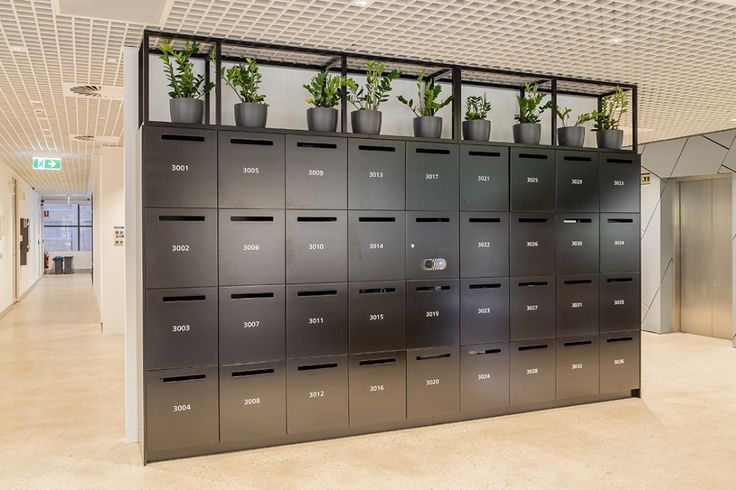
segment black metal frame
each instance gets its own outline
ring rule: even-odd
[[[151,37],[196,41],[214,45],[216,73],[220,73],[222,61],[239,62],[244,58],[222,55],[223,45],[255,49],[265,49],[324,56],[332,58],[325,63],[316,64],[269,60],[255,58],[260,64],[316,70],[338,68],[342,75],[364,73],[359,70],[351,70],[348,66],[348,58],[369,59],[390,63],[395,63],[436,66],[441,68],[430,74],[429,78],[438,78],[450,73],[452,78],[452,141],[461,142],[462,107],[461,90],[463,84],[517,90],[523,95],[524,85],[474,80],[463,81],[463,70],[480,73],[531,78],[540,83],[550,83],[550,89],[540,87],[540,91],[549,93],[555,108],[558,95],[568,95],[597,98],[599,108],[602,98],[615,92],[617,86],[631,93],[632,141],[631,151],[638,152],[638,93],[636,84],[619,82],[478,66],[451,64],[430,60],[377,56],[368,54],[300,46],[283,45],[244,40],[235,40],[146,29],[144,33],[139,56],[139,125],[150,122],[150,73],[149,54],[161,52],[151,46]],[[559,90],[558,82],[569,82],[601,87],[610,87],[611,91],[595,94],[570,90]],[[221,125],[222,106],[221,77],[216,75],[215,112],[215,125]],[[340,132],[347,133],[347,94],[344,88],[341,98]],[[557,146],[556,130],[557,124],[556,110],[551,111],[551,146]],[[206,124],[210,124],[210,112],[211,102],[209,93],[205,98]],[[205,64],[205,76],[209,82],[209,54],[202,54]]]

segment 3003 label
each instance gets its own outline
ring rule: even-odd
[[[187,332],[191,330],[191,326],[188,324],[184,324],[186,325],[173,325],[172,328],[172,332],[176,333],[183,332]]]

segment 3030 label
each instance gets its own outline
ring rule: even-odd
[[[574,240],[571,242],[571,246],[574,247],[582,247],[583,245],[583,241],[581,240]]]

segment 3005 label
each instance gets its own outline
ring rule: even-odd
[[[260,172],[260,168],[256,167],[243,167],[243,174],[259,174]]]

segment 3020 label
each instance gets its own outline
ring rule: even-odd
[[[426,386],[435,386],[440,384],[440,380],[436,378],[434,379],[427,379],[426,382]]]

